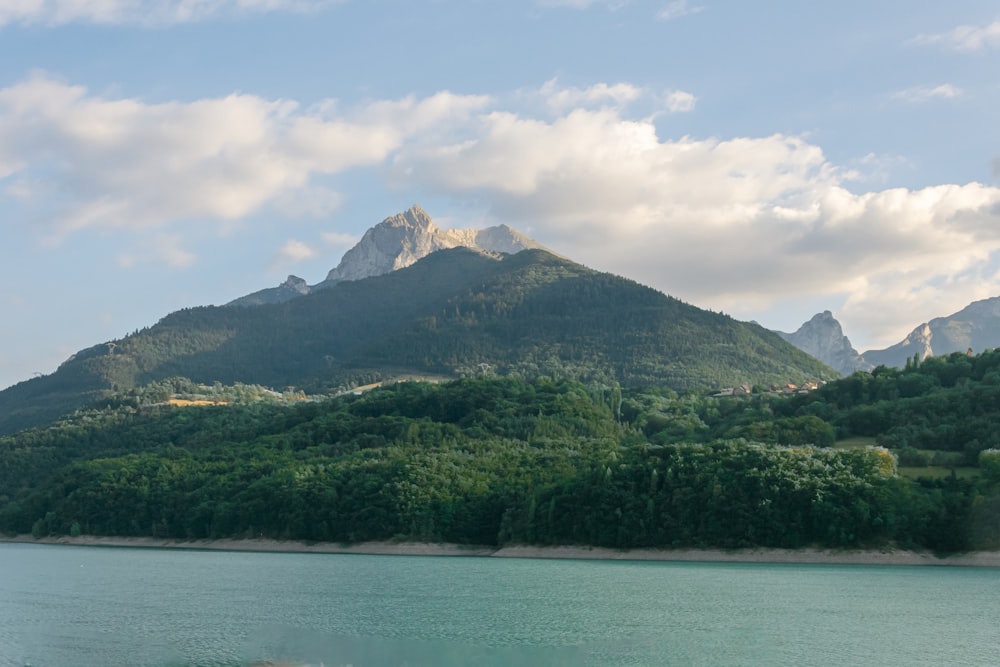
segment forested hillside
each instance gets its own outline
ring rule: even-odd
[[[358,385],[409,374],[469,377],[484,373],[528,379],[541,376],[627,386],[659,385],[676,389],[793,382],[834,375],[832,371],[763,328],[691,306],[625,279],[594,271],[537,249],[496,257],[458,247],[434,253],[409,267],[383,276],[343,282],[284,303],[245,307],[200,307],[175,312],[147,329],[79,352],[51,375],[23,382],[0,393],[0,434],[40,425],[116,391],[124,391],[170,377],[183,376],[202,383],[257,384],[282,389],[291,386],[313,393],[334,393]]]
[[[483,544],[585,544],[617,547],[744,546],[913,547],[948,552],[1000,546],[1000,461],[988,424],[1000,423],[1000,352],[973,357],[956,355],[897,370],[859,373],[807,395],[790,397],[760,391],[742,398],[677,393],[669,389],[622,390],[619,386],[551,379],[475,378],[440,384],[399,383],[364,394],[312,401],[300,394],[276,395],[255,387],[207,387],[180,380],[119,394],[104,406],[43,429],[0,438],[0,529],[9,533],[136,535],[185,538],[244,536],[350,542],[378,539],[403,539]],[[225,405],[176,408],[167,400],[181,392],[199,393]],[[895,454],[921,460],[898,474]]]

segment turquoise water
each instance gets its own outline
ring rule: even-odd
[[[0,666],[248,665],[266,660],[335,667],[485,665],[773,665],[990,666],[1000,664],[1000,570],[972,568],[891,567],[660,563],[212,552],[0,544]]]

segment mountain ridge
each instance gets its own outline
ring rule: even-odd
[[[794,333],[774,332],[800,349],[846,375],[858,370],[871,370],[878,366],[902,368],[915,357],[922,359],[959,352],[980,352],[1000,346],[1000,296],[975,301],[951,315],[937,317],[916,326],[899,342],[886,348],[857,352],[843,333],[841,326],[829,310],[816,314]]]

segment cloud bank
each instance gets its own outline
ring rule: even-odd
[[[169,264],[182,268],[192,260],[177,232],[186,220],[233,221],[267,209],[285,214],[327,215],[340,203],[336,176],[361,173],[417,203],[428,196],[476,205],[491,222],[511,224],[567,256],[594,267],[625,275],[699,305],[750,318],[787,300],[820,297],[844,304],[837,314],[847,328],[888,344],[899,338],[899,323],[917,325],[913,313],[948,314],[976,299],[1000,294],[1000,188],[974,183],[855,192],[859,174],[830,162],[821,147],[802,137],[781,134],[759,137],[661,137],[653,116],[637,116],[628,112],[641,90],[627,84],[598,84],[584,89],[545,84],[537,114],[517,107],[525,98],[514,93],[509,99],[442,92],[423,98],[374,101],[341,111],[332,102],[305,109],[293,101],[238,95],[187,102],[146,103],[132,98],[109,99],[41,75],[0,91],[0,196],[33,213],[42,225],[66,236],[96,229],[120,229],[156,239]],[[295,240],[277,251],[279,262],[290,263],[311,257],[315,248]],[[330,230],[324,242],[335,245],[351,240],[343,231]],[[121,261],[143,261],[140,252]]]
[[[326,111],[333,103],[302,110],[295,102],[240,95],[189,102],[146,103],[135,99],[104,99],[82,88],[39,76],[0,91],[0,180],[0,192],[23,203],[34,202],[36,214],[51,231],[61,234],[92,227],[134,229],[193,219],[238,220],[273,204],[284,213],[325,216],[341,201],[339,195],[314,184],[312,177],[380,163],[409,138],[455,120],[487,103],[485,97],[439,93],[426,98],[381,101],[335,116]]]

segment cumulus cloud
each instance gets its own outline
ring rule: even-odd
[[[952,99],[960,97],[963,93],[962,89],[949,83],[933,86],[917,86],[897,91],[891,94],[891,98],[908,103],[922,103],[937,99]]]
[[[675,90],[668,93],[666,97],[666,103],[667,109],[671,112],[689,112],[694,110],[697,100],[695,95],[687,91]]]
[[[295,102],[240,95],[194,101],[148,104],[136,99],[106,99],[41,75],[0,91],[0,175],[11,181],[8,191],[23,193],[28,182],[39,210],[62,233],[89,227],[136,228],[187,219],[237,220],[271,205],[300,215],[322,215],[339,205],[338,194],[311,183],[313,177],[364,165],[377,165],[416,132],[432,136],[436,128],[484,106],[487,98],[440,93],[426,98],[380,101],[341,115],[325,114],[323,104],[315,110],[302,110]]]
[[[300,262],[318,256],[317,251],[304,242],[292,239],[286,242],[278,251],[271,263],[272,268],[286,266]]]
[[[638,99],[643,95],[643,91],[638,87],[625,83],[610,84],[604,83],[595,84],[586,88],[564,87],[560,86],[555,78],[545,83],[539,91],[547,106],[550,110],[558,113],[581,106],[623,106]]]
[[[943,33],[927,35],[921,35],[910,41],[919,45],[941,45],[959,51],[981,51],[992,48],[1000,48],[1000,21],[995,21],[987,26],[978,26],[964,25]]]
[[[624,274],[700,305],[750,316],[785,299],[825,295],[847,303],[844,314],[856,325],[867,327],[872,337],[890,336],[881,313],[909,308],[917,298],[941,307],[934,315],[959,309],[970,301],[969,285],[976,284],[976,293],[1000,293],[1000,279],[986,269],[1000,252],[1000,190],[976,183],[855,193],[847,187],[853,175],[828,162],[821,148],[800,137],[782,135],[720,139],[660,139],[651,120],[626,118],[616,109],[575,109],[551,121],[500,111],[480,114],[466,140],[434,146],[403,146],[392,162],[396,178],[432,192],[487,202],[493,218],[519,228],[532,227],[536,236],[561,253],[595,267]]]
[[[305,12],[318,10],[329,5],[335,4],[338,0],[0,0],[0,26],[13,23],[56,25],[71,23],[163,25],[192,22],[216,17],[282,11]]]
[[[656,18],[661,21],[667,21],[698,13],[704,10],[704,7],[700,5],[689,5],[688,0],[674,0],[666,5],[657,13]]]

